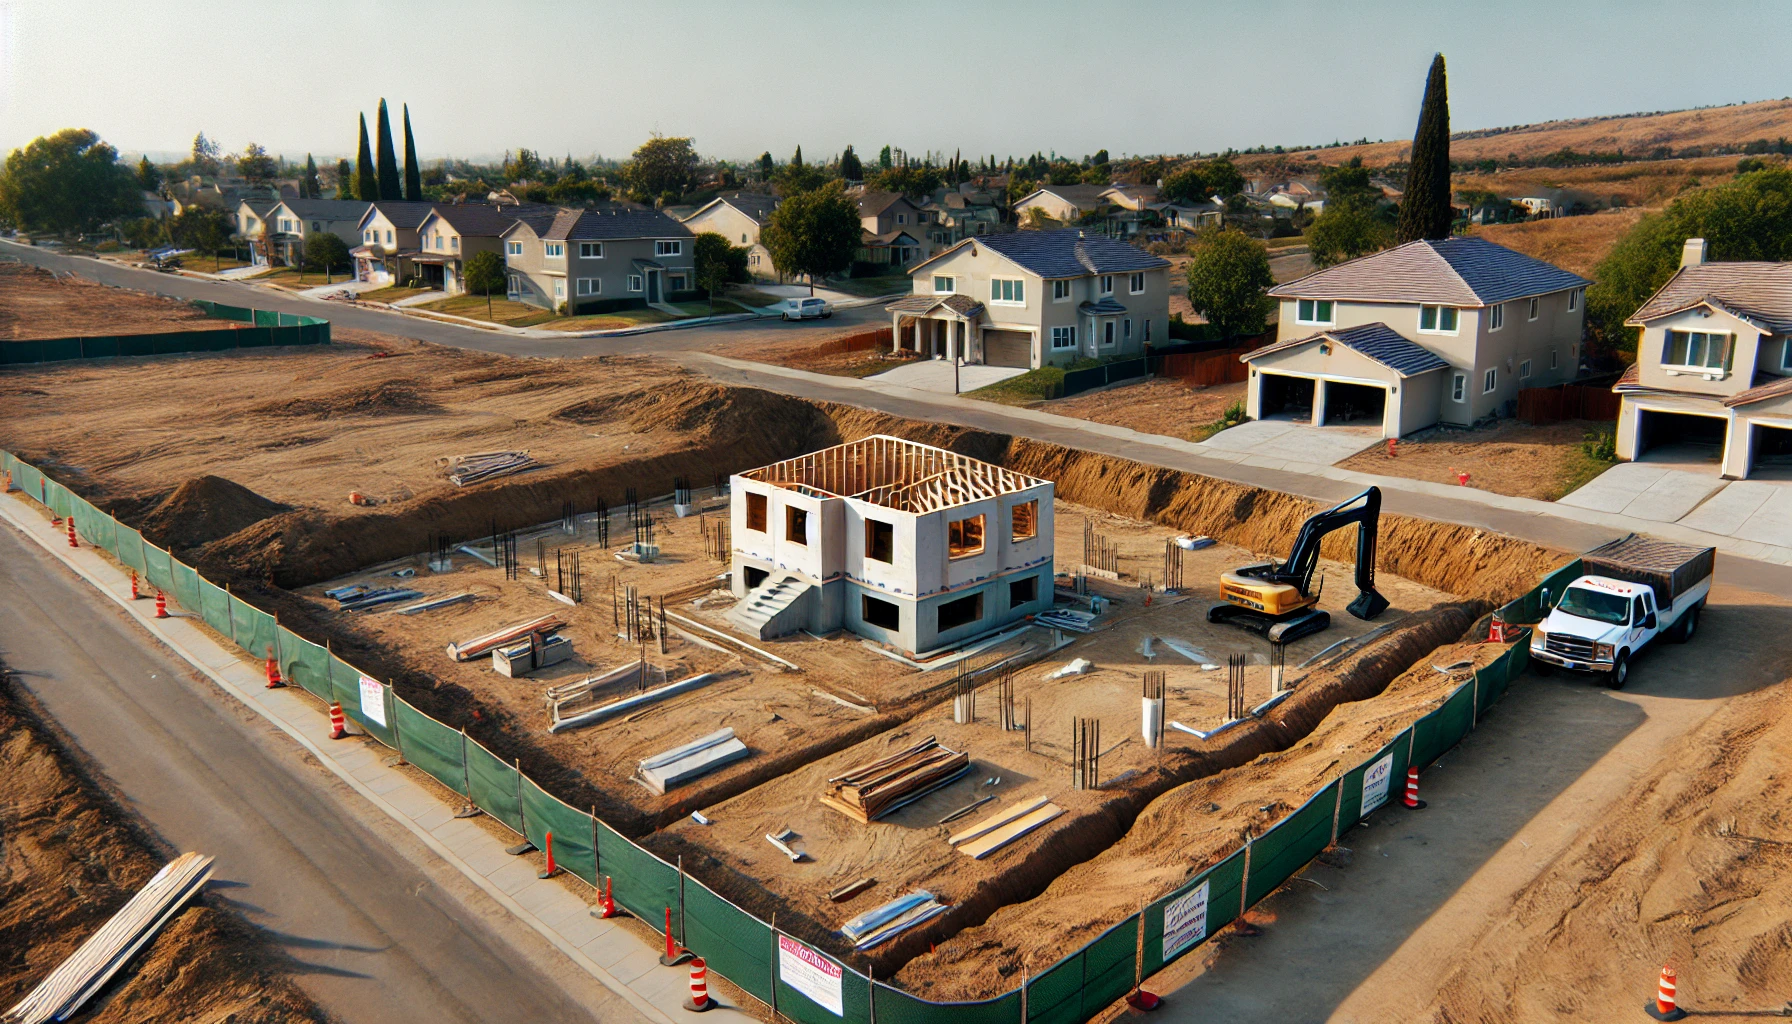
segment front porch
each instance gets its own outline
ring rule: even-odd
[[[955,294],[938,296],[916,295],[899,300],[888,307],[892,316],[892,352],[908,349],[924,359],[936,358],[975,364],[984,362],[982,339],[983,304],[966,296]]]

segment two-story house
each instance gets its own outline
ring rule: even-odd
[[[1113,205],[1108,196],[1109,186],[1081,184],[1069,185],[1044,185],[1013,204],[1012,212],[1017,222],[1025,225],[1033,211],[1038,210],[1044,216],[1054,221],[1066,224],[1073,223],[1085,215]]]
[[[236,235],[250,247],[252,262],[256,265],[267,265],[269,261],[268,236],[268,216],[279,201],[274,199],[263,199],[258,198],[240,200],[235,207],[233,216]],[[188,204],[195,207],[201,204]]]
[[[602,312],[699,298],[694,271],[693,235],[689,228],[662,212],[630,204],[614,203],[595,209],[564,209],[552,214],[529,215],[516,220],[502,237],[511,299],[551,309],[566,305],[568,312]]]
[[[968,238],[912,269],[913,294],[890,304],[895,348],[911,348],[921,355],[990,365],[1031,368],[1072,363],[1080,358],[1137,355],[1149,341],[1162,341],[1168,324],[1169,262],[1130,244],[1069,228],[1052,231],[1023,231]]]
[[[358,225],[360,244],[351,249],[357,280],[382,284],[393,284],[413,277],[409,259],[420,251],[418,227],[434,208],[434,203],[423,201],[374,201],[363,215]]]
[[[925,255],[927,234],[925,230],[926,216],[918,206],[900,193],[869,190],[860,190],[849,195],[857,204],[861,222],[861,246],[855,258],[860,261],[902,267]]]
[[[957,189],[941,188],[919,209],[924,221],[924,241],[930,253],[966,238],[1001,230],[1002,214],[995,195],[966,183]]]
[[[762,279],[776,279],[778,274],[768,250],[760,242],[760,233],[777,205],[777,200],[767,194],[737,193],[719,197],[700,207],[682,221],[693,234],[712,232],[719,234],[732,244],[748,248],[748,269],[751,276]]]
[[[287,198],[277,202],[263,217],[266,243],[274,258],[289,265],[302,260],[306,239],[321,234],[333,234],[351,248],[359,242],[359,223],[371,204],[356,200]]]
[[[1625,322],[1640,329],[1636,361],[1613,387],[1622,397],[1615,445],[1620,458],[1636,460],[1653,449],[1674,445],[1699,445],[1716,455],[1722,477],[1746,479],[1765,459],[1792,456],[1792,263],[1754,262],[1708,262],[1705,239],[1686,239],[1680,269]]]
[[[1415,241],[1331,267],[1268,290],[1279,302],[1278,341],[1240,357],[1250,366],[1247,414],[1256,420],[1285,414],[1320,425],[1355,420],[1380,421],[1385,437],[1399,437],[1437,423],[1465,425],[1514,411],[1518,389],[1566,382],[1578,374],[1584,323],[1584,278],[1540,260],[1473,236]]]
[[[465,293],[465,262],[478,252],[504,253],[503,237],[521,216],[551,216],[555,209],[549,206],[504,204],[502,205],[470,204],[436,204],[418,225],[419,251],[410,258],[417,274],[430,287],[453,294]]]
[[[910,653],[927,652],[990,632],[1050,608],[1053,600],[1053,483],[942,449],[886,435],[876,435],[733,476],[731,482],[732,588],[740,602],[728,613],[731,624],[754,637],[767,638],[806,629],[819,633],[844,628]]]

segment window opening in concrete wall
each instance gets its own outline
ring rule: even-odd
[[[956,558],[980,554],[984,549],[984,515],[977,515],[961,520],[949,522],[949,557]]]
[[[982,592],[943,603],[937,606],[937,629],[941,632],[976,623],[982,619]]]
[[[748,566],[744,568],[743,578],[747,589],[752,590],[763,584],[769,575],[769,571]]]
[[[1038,517],[1038,501],[1034,500],[1012,506],[1011,514],[1011,539],[1015,541],[1030,539],[1037,535]]]
[[[869,625],[892,630],[900,630],[900,607],[894,603],[867,595],[862,595],[862,619]]]
[[[1038,576],[1029,576],[1022,579],[1011,581],[1009,587],[1009,606],[1012,608],[1031,603],[1037,600],[1038,586]]]
[[[893,563],[893,524],[873,519],[865,519],[865,557],[885,563]]]
[[[806,510],[793,507],[786,507],[786,541],[806,545],[807,541],[807,526],[808,514]]]
[[[747,493],[746,498],[746,525],[747,529],[759,532],[765,532],[767,528],[767,500],[765,494]]]

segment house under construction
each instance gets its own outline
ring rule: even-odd
[[[1052,483],[942,449],[880,434],[736,475],[731,480],[733,589],[740,600],[729,616],[738,628],[763,639],[804,629],[824,633],[841,627],[912,653],[947,646],[1051,607],[1053,567]]]

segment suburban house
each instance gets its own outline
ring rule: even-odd
[[[760,242],[760,233],[779,201],[768,194],[737,193],[719,197],[702,206],[682,221],[693,234],[714,232],[723,236],[732,244],[749,248],[748,271],[755,278],[776,279],[778,275],[768,250]]]
[[[501,238],[509,278],[507,293],[510,299],[556,310],[564,303],[570,312],[601,312],[698,298],[694,272],[693,234],[689,228],[661,212],[629,204],[614,203],[594,209],[570,209],[526,215],[513,221]]]
[[[728,614],[732,625],[761,640],[805,629],[818,634],[844,628],[909,653],[923,653],[986,634],[1053,606],[1053,484],[943,449],[884,435],[876,435],[732,476],[730,483],[733,590],[739,601]]]
[[[862,227],[861,247],[855,258],[860,261],[901,267],[924,255],[926,233],[923,227],[926,217],[922,210],[900,193],[869,190],[861,190],[850,196],[857,203]]]
[[[234,209],[235,230],[237,235],[245,241],[252,241],[262,237],[268,215],[277,204],[278,200],[257,198],[240,200]],[[257,263],[265,263],[265,252],[257,257]]]
[[[1613,387],[1622,397],[1615,444],[1620,458],[1636,460],[1655,448],[1690,444],[1716,454],[1722,477],[1742,480],[1766,461],[1792,455],[1792,262],[1708,262],[1705,239],[1686,239],[1679,270],[1625,322],[1640,329],[1637,361]]]
[[[422,201],[374,201],[358,223],[360,244],[351,249],[357,280],[383,284],[394,284],[416,276],[410,259],[420,251],[418,227],[434,208],[434,203]]]
[[[920,209],[925,221],[925,240],[931,252],[966,238],[1001,230],[1001,211],[993,193],[976,189],[967,183],[960,189],[941,189]]]
[[[1399,437],[1437,423],[1471,425],[1484,418],[1512,413],[1519,388],[1560,384],[1577,375],[1583,332],[1585,279],[1550,264],[1473,236],[1415,241],[1331,267],[1269,290],[1280,308],[1277,342],[1240,357],[1250,365],[1247,414],[1255,420],[1289,414],[1322,425],[1360,419],[1380,423],[1385,437]]]
[[[1044,185],[1013,204],[1012,211],[1017,222],[1025,224],[1032,211],[1039,210],[1043,215],[1061,223],[1073,223],[1081,217],[1111,204],[1106,195],[1109,190],[1108,186],[1078,184],[1074,185]]]
[[[422,279],[428,287],[454,294],[465,293],[465,261],[480,252],[504,253],[502,236],[524,215],[549,216],[555,208],[536,205],[443,204],[434,206],[418,224],[418,252],[410,258],[414,275]]]
[[[1080,358],[1139,354],[1146,343],[1163,340],[1168,322],[1169,262],[1130,244],[1069,228],[1052,231],[1018,231],[963,240],[911,270],[914,293],[890,304],[895,348],[911,348],[922,355],[990,365],[1030,368],[1073,362]]]
[[[359,242],[358,225],[370,204],[356,200],[288,198],[276,203],[261,216],[262,231],[249,235],[259,263],[270,259],[290,265],[302,258],[307,238],[323,234],[335,235],[351,248]]]

